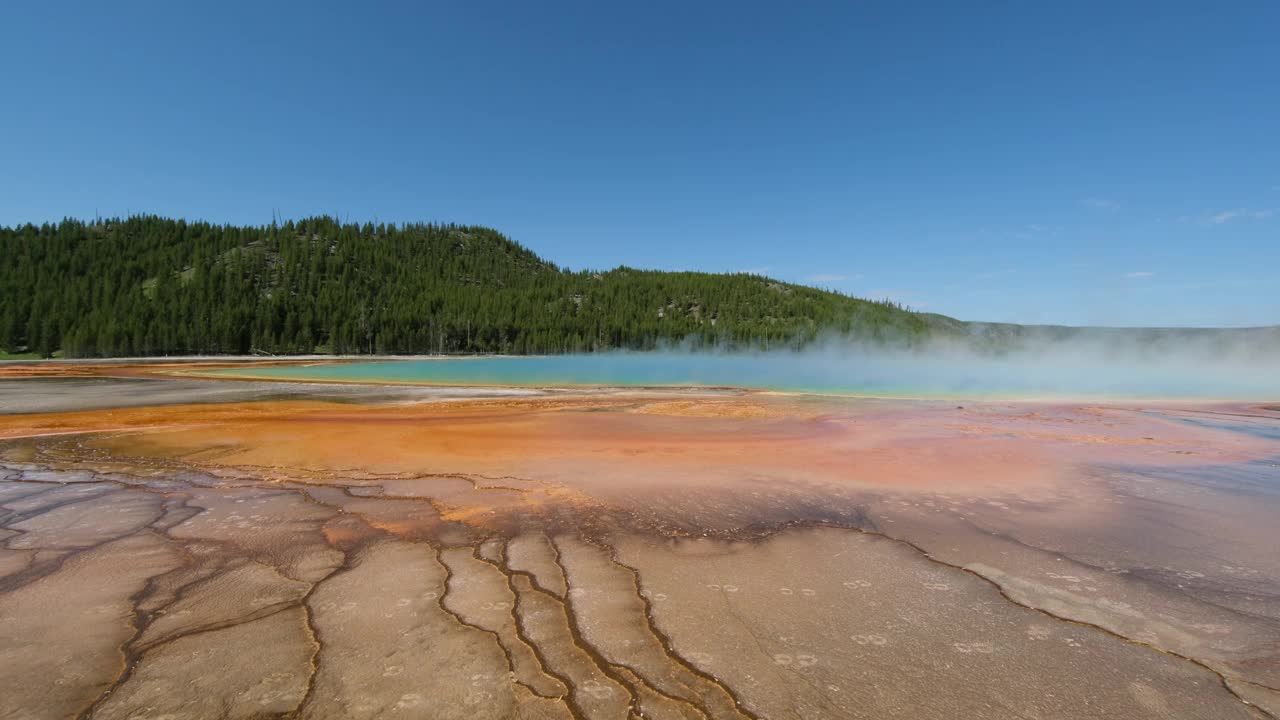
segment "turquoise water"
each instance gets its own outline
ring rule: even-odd
[[[718,354],[680,353],[616,353],[559,356],[462,358],[364,362],[305,366],[248,367],[220,372],[256,378],[478,386],[736,387],[779,391],[895,397],[1184,397],[1258,400],[1280,399],[1280,372],[1251,366],[1213,367],[1202,362],[1186,363],[1117,362],[1114,358],[1024,358],[982,359],[964,356],[824,351],[809,353]]]

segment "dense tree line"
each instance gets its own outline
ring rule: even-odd
[[[558,267],[489,228],[438,224],[351,224],[323,217],[258,227],[239,227],[146,216],[88,222],[74,221],[0,229],[0,349],[49,355],[60,349],[68,357],[273,353],[565,353],[621,348],[651,349],[667,343],[796,348],[827,332],[863,337],[919,338],[949,319],[752,275],[643,271],[622,267],[606,272],[572,272]]]

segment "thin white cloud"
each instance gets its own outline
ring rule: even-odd
[[[1112,199],[1099,197],[1089,197],[1083,201],[1085,205],[1096,210],[1111,211],[1116,211],[1120,207],[1119,203]]]
[[[806,281],[814,283],[826,283],[839,282],[845,280],[848,276],[841,274],[819,273],[807,277]]]
[[[1156,272],[1150,271],[1135,271],[1133,272],[1129,272],[1125,274],[1126,278],[1136,279],[1147,278],[1154,276]]]
[[[1215,225],[1221,225],[1239,219],[1265,220],[1274,216],[1277,212],[1277,208],[1264,208],[1255,210],[1251,210],[1247,208],[1236,208],[1213,215],[1208,218],[1209,223]]]

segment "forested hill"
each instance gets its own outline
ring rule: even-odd
[[[343,224],[326,217],[261,227],[240,227],[140,216],[89,223],[74,221],[0,229],[0,350],[49,355],[59,350],[68,357],[272,353],[426,353],[447,352],[558,353],[624,348],[650,349],[672,343],[762,348],[799,347],[826,333],[907,342],[939,334],[963,333],[959,321],[747,274],[641,271],[623,267],[605,272],[573,272],[562,269],[489,228],[452,225]]]

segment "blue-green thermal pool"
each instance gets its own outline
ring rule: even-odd
[[[424,359],[279,366],[248,366],[214,372],[252,378],[377,383],[408,383],[455,386],[574,387],[735,387],[773,391],[896,397],[1068,397],[1183,398],[1269,400],[1280,398],[1280,371],[1251,365],[1217,367],[1203,362],[1118,361],[1114,358],[1054,357],[983,358],[907,353],[871,353],[823,351],[808,353],[717,354],[709,353],[609,353],[584,355]]]

